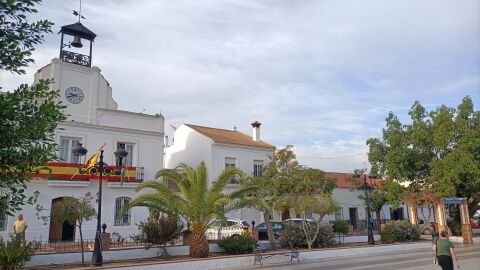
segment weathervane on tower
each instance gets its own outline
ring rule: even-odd
[[[79,11],[73,10],[73,15],[78,16],[78,22],[68,25],[62,26],[60,31],[61,35],[60,58],[63,62],[66,62],[84,66],[91,67],[92,59],[92,44],[96,36],[97,35],[87,28],[81,23],[81,19],[86,19],[81,12],[82,11],[81,0],[80,1],[80,6]],[[70,51],[65,50],[65,48],[83,48],[82,39],[90,41],[89,55],[86,55]],[[64,44],[64,34],[68,35],[73,36],[73,41]]]

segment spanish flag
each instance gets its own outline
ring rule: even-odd
[[[101,150],[102,150],[105,145],[106,144],[104,144],[88,159],[86,163],[86,167],[89,168],[95,166],[97,162],[97,160],[100,155]]]

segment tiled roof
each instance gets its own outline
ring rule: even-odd
[[[348,180],[352,178],[353,173],[349,173],[329,172],[325,172],[325,177],[328,178],[332,178],[336,179],[336,182],[337,188],[353,188],[352,182]],[[367,182],[370,184],[378,184],[382,181],[384,180],[380,179],[372,179],[367,177]],[[363,181],[363,176],[362,179]]]
[[[195,125],[189,124],[185,124],[185,125],[202,134],[208,137],[217,143],[229,144],[250,146],[253,147],[270,148],[274,148],[274,146],[261,140],[259,141],[254,141],[251,136],[249,136],[241,132],[237,131],[221,129],[214,128]]]

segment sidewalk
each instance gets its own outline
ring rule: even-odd
[[[186,256],[176,257],[172,257],[171,259],[157,258],[118,261],[106,263],[101,267],[95,267],[75,265],[65,265],[37,267],[31,269],[45,270],[48,269],[82,269],[80,270],[95,269],[141,270],[169,270],[174,269],[179,270],[202,269],[226,269],[248,267],[253,267],[253,263],[254,259],[252,254],[240,255],[226,255],[215,253],[207,258],[199,259],[190,258]],[[310,251],[306,249],[300,251],[300,263],[307,261],[320,259],[366,255],[381,254],[389,252],[420,250],[429,250],[431,247],[431,241],[418,241],[420,242],[389,244],[379,244],[372,246],[364,244],[360,246],[354,246],[350,245],[343,247],[316,249]],[[289,258],[281,256],[275,256],[265,260],[266,264],[290,263]],[[474,238],[475,246],[480,246],[480,237]],[[456,244],[459,248],[468,247],[468,245]],[[86,257],[87,261],[91,257]]]

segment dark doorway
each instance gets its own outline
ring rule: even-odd
[[[357,229],[357,225],[358,215],[357,208],[349,208],[349,213],[350,223],[353,227],[354,231],[355,230]]]
[[[403,207],[399,207],[401,208],[393,209],[391,208],[390,210],[391,220],[404,220],[404,218]]]
[[[290,219],[290,211],[288,210],[286,210],[282,212],[282,220]]]
[[[70,224],[67,222],[60,223],[56,221],[52,213],[52,215],[50,219],[49,242],[68,241],[74,241],[75,237],[75,225]],[[60,203],[63,199],[63,197],[59,197],[61,198],[56,198],[52,200],[52,204],[50,209],[53,209],[53,207],[56,203]]]

